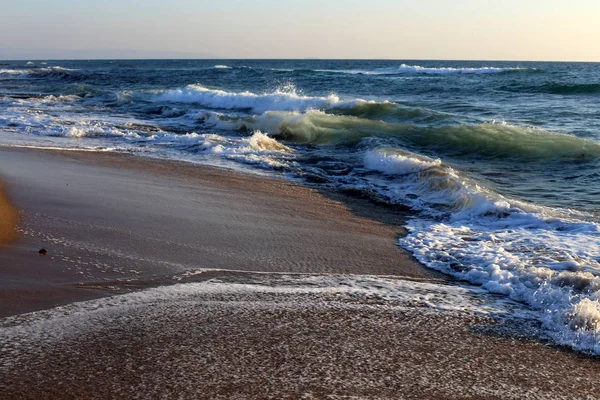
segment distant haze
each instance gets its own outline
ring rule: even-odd
[[[600,61],[600,1],[594,0],[377,0],[364,1],[340,0],[221,0],[217,1],[189,0],[106,0],[102,1],[60,0],[34,0],[20,1],[0,0],[2,19],[0,26],[0,59],[122,58],[342,58],[524,60]]]

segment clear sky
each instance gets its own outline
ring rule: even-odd
[[[0,58],[149,58],[158,57],[271,58],[385,58],[396,59],[559,60],[600,61],[600,0],[264,0],[0,0]]]

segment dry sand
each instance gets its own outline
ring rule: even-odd
[[[500,305],[483,314],[478,311],[503,300],[458,288],[442,276],[422,267],[395,244],[405,213],[332,193],[323,192],[275,179],[265,179],[218,169],[109,154],[0,149],[0,177],[8,184],[8,194],[22,212],[21,238],[0,253],[0,335],[0,398],[208,398],[600,398],[600,361],[540,341],[536,321],[514,317]],[[143,291],[79,303],[75,301],[149,288]],[[46,309],[62,304],[59,308],[19,315],[25,311]],[[40,246],[48,249],[48,256],[36,255]],[[152,287],[187,282],[178,286]]]

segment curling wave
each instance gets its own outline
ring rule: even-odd
[[[356,146],[363,138],[371,137],[390,138],[394,139],[400,144],[417,149],[425,149],[449,156],[459,157],[469,157],[476,156],[489,159],[546,160],[554,160],[563,158],[584,160],[600,158],[600,144],[593,141],[565,134],[556,133],[540,129],[502,124],[489,123],[474,125],[443,126],[438,128],[422,127],[411,124],[385,122],[342,115],[335,115],[315,110],[311,110],[305,113],[272,111],[248,118],[217,120],[214,125],[222,129],[257,129],[283,140],[300,143]]]

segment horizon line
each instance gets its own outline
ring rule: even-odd
[[[130,58],[115,58],[107,57],[89,58],[85,57],[65,58],[0,58],[0,62],[31,61],[128,61],[159,61],[166,60],[181,61],[206,60],[237,61],[241,60],[262,61],[276,61],[280,60],[299,61],[396,61],[434,61],[485,62],[547,62],[570,63],[600,63],[600,60],[554,60],[546,59],[542,60],[508,59],[463,59],[459,58],[455,59],[437,58],[333,58],[311,57],[304,57],[296,58],[292,57],[276,58],[261,58],[243,57],[239,58],[227,57],[185,57],[181,58],[175,57],[166,57],[148,58],[144,57]]]

